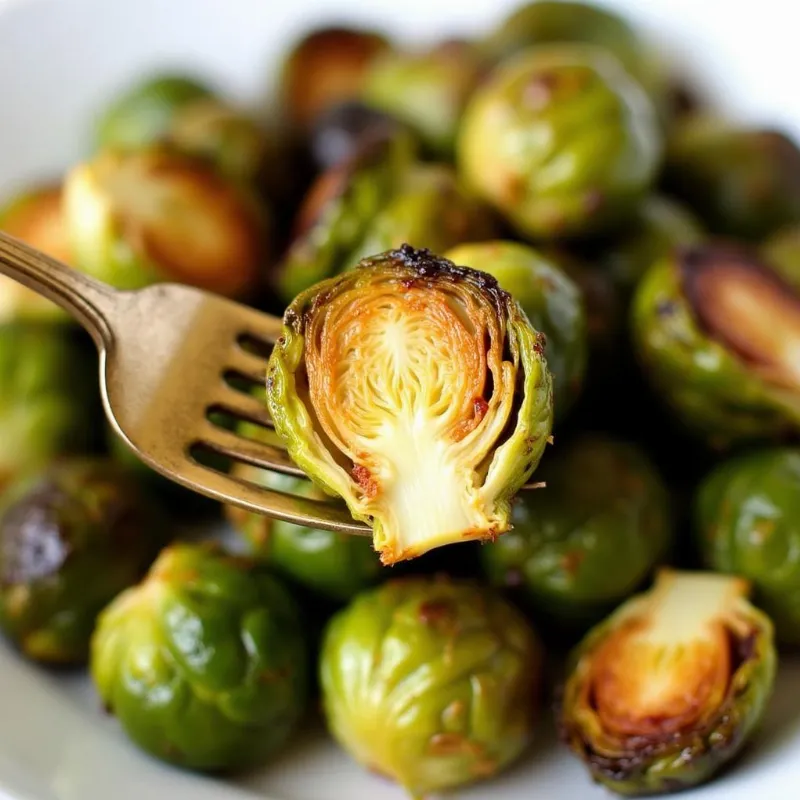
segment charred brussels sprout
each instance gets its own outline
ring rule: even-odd
[[[689,788],[710,779],[721,767],[735,758],[753,734],[761,720],[773,688],[776,664],[772,622],[747,601],[748,584],[739,578],[703,573],[662,571],[653,589],[628,601],[587,635],[575,651],[560,707],[560,726],[565,743],[585,762],[594,779],[621,795],[659,794]]]
[[[508,291],[519,303],[535,329],[544,334],[546,340],[545,351],[548,367],[553,377],[554,405],[557,418],[563,418],[572,406],[581,389],[587,362],[587,325],[583,300],[580,289],[561,269],[556,261],[525,245],[506,240],[457,246],[445,254],[449,260],[492,275],[504,290]]]
[[[231,506],[226,508],[226,515],[235,528],[245,537],[255,557],[263,559],[283,574],[319,594],[337,601],[347,600],[363,589],[378,581],[382,568],[378,557],[372,548],[369,538],[298,526]],[[327,495],[310,481],[302,478],[270,472],[246,465],[236,465],[233,472],[236,477],[288,494],[323,500]]]
[[[101,613],[91,646],[91,675],[100,697],[134,742],[156,757],[187,768],[208,771],[226,771],[260,765],[285,744],[298,725],[305,708],[308,676],[306,645],[299,610],[281,583],[262,566],[244,559],[227,555],[212,545],[177,544],[164,549],[142,584],[125,591]]]
[[[94,426],[103,413],[97,398],[99,394],[93,365],[78,339],[60,327],[42,323],[8,323],[0,326],[0,493],[6,483],[32,470],[39,469],[58,456],[88,451],[95,443]]]
[[[9,201],[0,211],[0,229],[55,258],[69,264],[71,256],[62,209],[62,191],[60,185],[46,185],[32,188]],[[67,314],[53,303],[9,278],[0,277],[0,324],[20,319],[67,320]]]
[[[573,632],[600,620],[642,584],[668,552],[671,538],[670,497],[653,463],[636,446],[596,434],[584,434],[561,448],[556,448],[539,470],[546,487],[524,493],[514,506],[512,530],[481,550],[482,561],[492,584],[507,588],[536,613],[536,618]]]
[[[366,74],[363,98],[367,104],[384,111],[405,122],[418,132],[428,151],[442,157],[450,157],[454,148],[457,129],[466,103],[482,75],[482,63],[475,46],[467,41],[446,41],[426,51],[388,51],[375,60]]]
[[[732,127],[729,123],[705,116],[691,117],[673,133],[667,149],[664,182],[666,189],[681,199],[697,212],[712,233],[744,239],[760,240],[785,224],[800,221],[800,151],[792,140],[780,131],[763,129],[744,129]]]
[[[65,186],[65,214],[76,267],[120,289],[133,289],[164,280],[189,284],[227,296],[243,296],[257,285],[264,265],[267,221],[263,208],[244,188],[226,179],[202,161],[158,146],[133,152],[106,151],[74,168],[68,175]]]
[[[132,476],[107,460],[82,458],[65,460],[7,487],[0,513],[0,626],[29,658],[50,664],[83,664],[88,658],[90,637],[98,614],[116,595],[140,579],[154,559],[164,539],[160,521],[139,491]]]
[[[339,27],[327,27],[314,30],[297,42],[289,53],[283,66],[281,93],[284,107],[290,121],[297,128],[308,130],[320,114],[333,107],[347,101],[358,99],[362,92],[365,76],[375,58],[390,48],[389,42],[384,35],[376,31]]]
[[[323,640],[320,669],[324,711],[333,736],[357,762],[400,783],[414,798],[492,777],[517,758],[530,741],[541,690],[541,653],[537,638],[517,611],[494,592],[467,581],[418,577],[393,581],[359,596],[330,622]]]
[[[575,45],[534,47],[500,66],[475,92],[466,109],[457,146],[458,164],[468,184],[501,211],[522,234],[535,238],[564,238],[596,234],[627,219],[653,183],[660,162],[661,142],[655,110],[645,93],[610,55],[592,47]]]
[[[286,310],[282,335],[273,351],[267,368],[267,400],[277,433],[285,440],[291,458],[328,493],[343,497],[354,517],[373,526],[374,545],[386,565],[417,556],[439,546],[469,539],[492,539],[509,528],[512,496],[525,484],[540,460],[552,428],[552,385],[540,338],[515,300],[491,277],[407,246],[364,261],[355,270],[321,283],[301,294]]]
[[[740,575],[753,583],[755,601],[771,616],[778,641],[794,645],[800,644],[800,450],[780,447],[737,457],[719,466],[706,479],[696,496],[695,519],[701,552],[707,567],[721,572]]]
[[[714,447],[723,449],[739,442],[770,439],[800,429],[800,291],[746,249],[729,245],[704,245],[686,249],[652,266],[638,287],[633,306],[633,336],[638,357],[652,385],[672,407],[684,424]]]

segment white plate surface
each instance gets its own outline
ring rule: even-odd
[[[120,85],[147,70],[168,66],[197,68],[238,99],[254,104],[269,91],[274,64],[292,36],[311,26],[334,20],[380,22],[405,36],[429,39],[443,32],[471,31],[495,20],[514,0],[172,0],[0,0],[0,197],[29,181],[57,174],[89,149],[92,115]],[[261,797],[273,800],[401,800],[403,793],[382,780],[367,775],[337,750],[319,729],[310,729],[271,767],[236,784],[201,778],[157,763],[130,746],[114,722],[100,710],[86,678],[54,675],[33,668],[0,644],[0,800],[231,800]],[[732,114],[781,126],[800,137],[800,95],[797,91],[796,7],[792,0],[607,0],[641,23],[655,42],[678,57]],[[763,734],[736,768],[712,784],[688,794],[701,800],[767,800],[797,797],[800,766],[800,660],[784,661]],[[527,757],[505,776],[456,795],[465,800],[593,800],[610,796],[589,783],[581,766],[557,745],[548,722]]]

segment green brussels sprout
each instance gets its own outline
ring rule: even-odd
[[[671,541],[670,496],[658,472],[645,453],[632,444],[600,434],[584,434],[554,450],[538,472],[546,487],[523,493],[514,506],[512,530],[481,549],[482,562],[492,585],[508,588],[538,619],[573,632],[599,621],[645,582],[669,551]]]
[[[123,592],[101,613],[91,644],[91,675],[100,698],[135,743],[154,756],[186,768],[204,771],[227,771],[261,765],[286,743],[298,726],[306,706],[308,674],[307,654],[300,611],[282,583],[261,564],[227,554],[209,541],[203,544],[174,544],[163,551],[142,583]]]
[[[44,323],[13,322],[0,325],[0,461],[0,494],[8,482],[30,471],[39,469],[58,456],[86,452],[95,445],[94,426],[101,413],[95,368],[78,338],[68,329]]]
[[[353,517],[372,526],[374,545],[385,565],[413,558],[437,547],[461,541],[493,538],[509,528],[512,498],[534,472],[550,436],[553,414],[552,381],[543,353],[542,336],[534,330],[518,303],[491,277],[406,245],[362,262],[356,269],[320,283],[298,296],[285,312],[282,332],[267,366],[267,402],[274,424],[295,463],[328,494],[343,497]]]
[[[286,57],[282,68],[281,87],[282,104],[290,122],[295,128],[309,130],[320,115],[331,108],[344,102],[358,99],[361,94],[367,72],[375,58],[390,48],[389,40],[379,31],[340,27],[321,27],[308,33],[295,43]]]
[[[523,244],[509,241],[491,241],[482,243],[461,245],[445,253],[445,257],[451,261],[492,275],[519,303],[535,329],[543,333],[546,339],[545,354],[553,380],[555,414],[557,419],[562,419],[570,410],[582,387],[587,363],[588,346],[586,317],[581,290],[562,270],[558,261]]]
[[[774,439],[800,429],[800,292],[747,248],[714,243],[689,247],[653,265],[639,285],[633,302],[632,315],[634,344],[638,358],[653,387],[667,401],[687,429],[718,450],[740,443]]]
[[[725,121],[702,115],[690,117],[674,131],[668,143],[663,181],[665,189],[682,200],[697,213],[712,233],[741,239],[760,240],[784,225],[800,221],[800,149],[787,135],[778,130],[738,128]]]
[[[277,271],[276,284],[279,296],[287,303],[320,280],[353,268],[361,259],[407,244],[439,253],[461,242],[488,239],[495,232],[494,219],[483,204],[466,191],[450,167],[442,164],[423,164],[413,161],[413,143],[403,136],[370,142],[351,159],[323,173],[311,188],[301,207],[295,224],[294,239]]]
[[[707,567],[725,573],[740,575],[753,584],[755,602],[768,613],[774,624],[777,641],[794,645],[800,643],[800,468],[800,451],[796,448],[774,448],[738,456],[715,468],[698,489],[695,504],[695,520],[700,552]]]
[[[627,220],[653,184],[660,163],[662,144],[655,110],[646,94],[610,55],[586,45],[550,45],[529,49],[500,66],[473,94],[464,115],[457,145],[457,161],[468,185],[505,215],[521,234],[535,239],[580,237],[601,232]]]
[[[37,661],[54,664],[83,664],[88,660],[90,639],[98,614],[117,594],[141,579],[164,540],[159,518],[140,491],[132,475],[106,459],[80,457],[61,460],[42,471],[20,479],[6,489],[0,514],[0,627],[26,656]]]
[[[0,211],[0,230],[19,239],[64,263],[70,263],[71,256],[62,209],[62,190],[60,184],[51,184],[33,187],[11,199]],[[60,307],[19,283],[7,277],[0,277],[0,324],[22,319],[29,320],[67,321],[70,317]]]
[[[466,102],[482,76],[483,66],[476,47],[469,42],[455,40],[443,42],[432,48],[421,51],[390,50],[377,57],[366,73],[362,98],[368,105],[384,111],[405,122],[418,132],[428,151],[444,158],[452,156],[457,131]]]
[[[619,794],[630,796],[675,792],[708,780],[739,754],[757,729],[772,693],[777,663],[771,620],[748,602],[748,582],[736,577],[664,569],[652,589],[629,600],[587,635],[575,650],[559,708],[559,722],[563,740],[586,765],[594,779]]]
[[[66,179],[64,194],[65,217],[76,268],[120,289],[135,289],[163,280],[184,283],[227,296],[242,296],[255,288],[265,267],[267,221],[264,210],[247,190],[217,173],[202,161],[159,146],[137,151],[106,151],[72,169]]]
[[[238,532],[246,539],[254,556],[263,559],[282,574],[320,595],[339,601],[347,600],[363,589],[377,582],[382,572],[381,564],[368,538],[299,526],[247,511],[238,507],[229,506],[225,509],[227,518]],[[235,477],[288,494],[322,500],[327,496],[310,481],[302,478],[271,472],[247,465],[237,464],[231,472]]]
[[[438,576],[395,579],[360,595],[331,620],[324,635],[320,663],[323,708],[331,734],[357,762],[401,784],[414,798],[482,780],[497,774],[520,756],[530,741],[541,695],[542,655],[538,639],[519,612],[496,593],[473,582]]]

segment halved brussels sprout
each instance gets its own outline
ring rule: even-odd
[[[654,265],[640,284],[633,305],[633,336],[639,358],[654,387],[671,405],[684,424],[715,447],[724,448],[741,441],[779,438],[783,433],[800,430],[800,291],[746,248],[720,244],[690,247]]]
[[[778,642],[800,644],[800,565],[797,555],[800,551],[800,448],[775,448],[738,456],[716,467],[703,482],[696,496],[695,520],[701,554],[708,568],[744,577],[753,584],[755,601],[772,617]]]
[[[189,769],[220,772],[261,765],[283,746],[295,731],[307,704],[308,659],[300,611],[284,587],[263,565],[226,554],[215,544],[174,544],[163,551],[142,583],[122,593],[101,613],[91,646],[91,675],[101,699],[135,743],[154,756]]]
[[[557,419],[564,419],[581,390],[587,364],[588,348],[586,315],[581,290],[562,270],[558,261],[549,255],[541,254],[529,246],[509,241],[492,241],[481,243],[460,245],[444,254],[451,261],[493,275],[504,290],[508,291],[519,303],[535,329],[545,334],[545,356],[553,379],[555,415]]]
[[[140,579],[156,556],[165,536],[157,514],[140,491],[133,476],[107,459],[71,458],[21,479],[5,489],[0,517],[0,626],[25,655],[39,662],[58,664],[82,664],[88,660],[90,638],[98,614],[116,595]]]
[[[328,726],[339,744],[360,764],[401,784],[415,798],[483,780],[495,775],[519,757],[531,739],[542,690],[542,655],[538,639],[519,612],[494,592],[469,581],[414,577],[395,580],[362,594],[330,621],[323,640],[320,668],[323,704]]]
[[[60,184],[34,187],[15,197],[0,209],[0,229],[66,264],[72,259],[62,209],[62,189]],[[68,315],[58,306],[10,278],[0,277],[0,323],[9,322],[20,319],[68,321]]]
[[[130,152],[107,151],[72,169],[65,182],[64,207],[76,267],[120,289],[134,289],[163,280],[185,283],[228,296],[242,296],[256,286],[265,267],[267,220],[264,210],[244,188],[222,176],[204,162],[158,146]]]
[[[620,794],[632,796],[680,791],[708,780],[746,746],[762,718],[773,688],[777,661],[771,620],[747,601],[748,582],[732,576],[662,570],[652,590],[632,598],[588,634],[575,651],[558,712],[563,740],[586,765],[595,780]]]
[[[538,471],[546,487],[522,495],[514,506],[512,531],[480,549],[483,563],[492,584],[509,589],[523,605],[535,612],[535,618],[550,623],[561,632],[573,633],[599,621],[619,603],[637,590],[667,555],[671,542],[671,498],[654,464],[637,446],[599,434],[584,434],[551,452]]]
[[[320,114],[340,103],[360,98],[367,70],[376,57],[390,48],[389,40],[380,32],[363,29],[339,27],[326,27],[313,30],[294,44],[283,65],[281,93],[283,105],[291,123],[300,129],[309,129]]]
[[[443,42],[425,51],[411,51],[390,50],[376,58],[366,73],[362,98],[369,105],[384,111],[405,122],[418,132],[428,151],[442,157],[452,157],[457,131],[465,105],[483,73],[483,65],[477,49],[471,42],[456,40]]]
[[[588,45],[553,45],[530,48],[502,65],[475,91],[465,111],[457,148],[458,164],[468,184],[509,219],[522,235],[534,238],[564,238],[596,234],[627,220],[654,182],[661,158],[661,139],[656,113],[648,97],[612,56]]]
[[[800,150],[792,139],[779,130],[738,128],[723,120],[701,115],[691,117],[675,130],[668,144],[664,178],[665,188],[684,201],[701,217],[712,233],[744,239],[759,240],[783,226],[800,220]]]
[[[412,558],[441,545],[472,539],[493,539],[510,527],[510,500],[536,469],[551,432],[553,411],[552,382],[543,353],[543,342],[516,301],[499,287],[494,278],[406,246],[363,261],[357,269],[319,284],[300,295],[286,310],[282,335],[273,351],[267,369],[267,402],[276,428],[294,461],[328,493],[343,497],[354,517],[373,526],[374,545],[385,565]]]

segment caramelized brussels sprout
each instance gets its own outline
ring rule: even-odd
[[[747,581],[730,576],[663,570],[652,590],[631,599],[587,635],[575,651],[558,713],[563,740],[586,765],[594,779],[616,792],[628,796],[667,793],[695,786],[707,780],[735,758],[751,738],[764,713],[773,689],[777,661],[771,620],[749,603]]]
[[[72,169],[66,179],[64,199],[65,216],[76,267],[120,289],[133,289],[164,280],[189,284],[227,296],[242,296],[257,286],[264,266],[267,218],[257,201],[242,187],[226,179],[201,161],[158,146],[130,152],[107,151]]]
[[[25,655],[37,661],[58,664],[82,664],[88,660],[90,638],[98,613],[119,593],[142,577],[164,541],[159,519],[139,490],[133,476],[106,459],[70,458],[33,475],[24,477],[7,488],[0,513],[0,626]]]
[[[798,448],[774,448],[738,456],[717,466],[701,485],[696,497],[695,520],[701,554],[707,567],[724,573],[740,575],[753,584],[755,602],[768,613],[775,626],[775,633],[779,642],[795,645],[800,643],[800,452]]]
[[[468,184],[506,216],[522,235],[535,238],[565,238],[597,234],[626,220],[651,187],[660,163],[661,143],[657,117],[649,98],[611,55],[590,46],[551,45],[532,48],[503,64],[474,92],[464,115],[457,148],[458,164]]]
[[[800,221],[800,149],[787,135],[778,130],[737,128],[722,120],[706,116],[692,116],[675,130],[668,144],[664,180],[666,189],[689,205],[701,218],[712,233],[744,239],[760,240],[784,225]]]
[[[572,632],[597,622],[641,586],[667,554],[671,543],[670,496],[658,472],[645,453],[634,445],[598,434],[584,434],[557,449],[543,462],[539,474],[546,487],[522,494],[514,506],[512,531],[480,549],[484,567],[493,585],[509,589],[527,607],[535,612],[535,618]]]
[[[553,411],[552,382],[543,353],[543,342],[516,301],[489,276],[406,246],[363,261],[356,269],[319,284],[298,296],[285,313],[282,335],[272,353],[267,369],[267,403],[278,434],[284,439],[291,458],[328,494],[343,497],[354,518],[372,525],[374,544],[384,564],[391,564],[456,541],[494,538],[509,528],[511,499],[535,470],[550,435]]]
[[[261,765],[283,746],[295,731],[305,709],[307,694],[307,655],[300,612],[284,587],[263,565],[226,554],[211,542],[204,545],[174,544],[163,551],[142,583],[123,592],[101,613],[91,646],[91,675],[101,699],[136,744],[158,758],[190,769],[219,772]]]
[[[331,733],[357,762],[401,784],[414,798],[490,778],[514,761],[530,741],[541,695],[542,657],[537,637],[518,612],[498,595],[474,583],[444,578],[411,578],[395,580],[362,594],[331,620],[323,638],[320,672],[324,710]]]
[[[451,261],[490,274],[518,301],[534,328],[545,335],[545,355],[553,380],[555,415],[560,420],[568,413],[581,390],[587,363],[587,324],[582,295],[578,286],[564,273],[555,259],[540,253],[528,246],[510,241],[492,241],[458,246],[444,255]]]
[[[800,427],[800,291],[745,248],[730,245],[710,244],[685,249],[653,266],[639,285],[633,307],[633,336],[639,359],[655,389],[668,401],[685,426],[717,448],[726,448],[739,442],[773,439]]]
[[[294,44],[283,65],[281,93],[284,107],[290,121],[296,128],[309,130],[318,116],[332,107],[344,102],[358,99],[362,91],[366,73],[376,57],[390,48],[388,39],[380,32],[361,29],[338,27],[326,27],[313,30]]]

